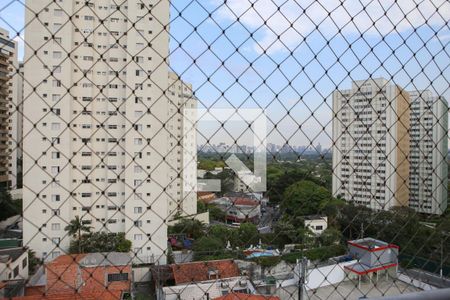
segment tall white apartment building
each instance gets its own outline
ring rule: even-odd
[[[350,90],[338,90],[333,93],[333,195],[359,205],[363,205],[377,210],[388,209],[395,206],[407,206],[409,194],[409,164],[408,159],[410,143],[409,134],[409,95],[401,88],[382,78],[354,81]]]
[[[196,118],[197,100],[193,94],[192,84],[183,82],[176,73],[169,72],[169,87],[168,91],[169,105],[169,118],[168,125],[170,133],[169,136],[169,176],[170,196],[168,208],[170,218],[181,216],[191,216],[197,214],[197,196],[196,192],[197,184],[197,172],[196,125]]]
[[[16,108],[18,104],[19,94],[19,79],[18,48],[17,43],[10,39],[8,31],[0,27],[0,185],[6,187],[15,187],[18,170],[18,151],[16,135],[18,128],[15,122],[18,117]]]
[[[448,103],[444,98],[433,96],[432,92],[428,90],[409,92],[411,99],[411,129],[410,172],[410,199],[409,206],[419,212],[431,214],[441,214],[447,209],[448,175],[448,165],[447,161],[448,143]]]
[[[169,1],[111,0],[27,0],[26,29],[24,108],[24,213],[24,245],[36,251],[37,256],[51,260],[69,249],[70,238],[64,228],[76,216],[80,216],[85,224],[91,226],[93,231],[124,232],[133,245],[133,252],[141,261],[166,263],[168,206],[170,195],[169,166],[165,160],[169,152],[169,131],[165,125],[168,121],[169,111],[168,99],[165,93],[168,87],[168,45]]]

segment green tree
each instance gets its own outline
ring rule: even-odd
[[[12,200],[10,193],[4,188],[0,188],[0,208],[1,206],[0,215],[0,221],[2,221],[16,215],[20,215],[22,212],[22,201],[18,200],[16,200],[18,201]]]
[[[76,237],[78,241],[78,252],[81,253],[82,251],[80,240],[82,239],[82,234],[89,233],[92,227],[84,225],[82,220],[79,216],[75,216],[75,219],[71,220],[69,224],[63,229],[68,232],[68,235],[72,237]]]
[[[131,251],[132,242],[125,238],[125,233],[122,232],[120,233],[93,232],[95,233],[87,234],[83,235],[82,239],[78,240],[72,240],[70,244],[69,253],[84,253],[107,252],[127,252]],[[78,250],[81,249],[81,252]]]
[[[205,227],[203,223],[197,220],[193,219],[186,218],[180,220],[175,224],[173,226],[169,226],[168,232],[171,234],[185,234],[187,237],[197,239],[204,235],[205,231]]]
[[[197,213],[203,213],[207,211],[207,207],[205,203],[201,201],[197,201]]]
[[[332,244],[337,244],[341,241],[342,237],[342,235],[340,231],[334,228],[327,228],[320,236],[320,240],[322,245],[325,246],[334,245]]]
[[[323,207],[332,199],[331,194],[327,189],[311,181],[305,180],[297,182],[288,187],[284,193],[284,198],[281,203],[282,210],[287,214],[291,216],[295,216],[308,215],[320,213],[320,208]]]
[[[259,240],[259,232],[256,225],[252,223],[242,223],[238,229],[237,231],[238,239],[240,246],[244,247],[245,246],[255,245],[258,244]]]
[[[208,205],[209,215],[211,220],[216,221],[225,222],[226,220],[226,214],[221,209],[214,205]]]
[[[224,250],[225,246],[224,242],[217,238],[208,236],[204,236],[194,241],[193,246],[194,256],[195,260],[203,260],[208,257],[219,257],[224,254]]]

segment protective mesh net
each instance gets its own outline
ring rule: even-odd
[[[450,4],[447,0],[331,0],[327,1],[297,0],[145,0],[1,0],[0,5],[0,204],[0,295],[5,298],[26,299],[352,299],[391,296],[450,287],[450,215],[447,209],[448,181],[448,131]]]

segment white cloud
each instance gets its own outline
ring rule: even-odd
[[[450,17],[450,2],[446,0],[344,0],[341,5],[341,0],[227,0],[225,5],[223,0],[211,0],[216,5],[220,6],[218,13],[221,19],[232,21],[239,20],[243,25],[253,31],[257,30],[258,39],[254,49],[259,52],[266,50],[270,53],[280,51],[293,50],[308,34],[317,29],[323,34],[329,36],[336,34],[340,29],[343,34],[364,33],[374,35],[386,35],[396,31],[401,32],[427,24],[432,26],[443,25]]]

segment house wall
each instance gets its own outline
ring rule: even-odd
[[[0,281],[6,280],[21,279],[28,279],[29,275],[28,266],[29,265],[28,260],[28,256],[27,252],[24,252],[19,258],[14,261],[10,261],[8,264],[2,263],[0,263]],[[14,270],[17,266],[19,271],[17,276],[14,276]],[[26,264],[25,268],[23,265],[23,261],[26,260]]]

